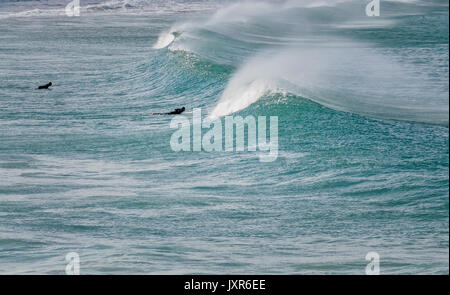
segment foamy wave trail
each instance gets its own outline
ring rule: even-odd
[[[175,3],[163,0],[111,0],[107,1],[103,0],[87,0],[85,1],[80,1],[80,15],[127,14],[150,14],[154,15],[159,13],[172,14],[182,12],[186,12],[210,10],[218,6],[218,4],[214,2],[209,5],[200,0],[198,1],[190,1]],[[65,8],[70,1],[52,0],[45,1],[33,0],[20,1],[18,0],[2,0],[0,3],[0,19],[43,17],[66,17]],[[3,1],[7,10],[1,11]]]
[[[59,1],[55,0],[51,1],[35,1],[32,0],[28,1],[17,1],[16,5],[12,11],[6,11],[0,14],[0,19],[17,18],[46,17],[66,17],[66,10],[65,12],[66,5],[70,3],[70,1]],[[80,1],[80,14],[84,14],[113,12],[114,13],[120,10],[135,9],[141,8],[132,4],[134,0],[112,0],[110,1],[85,1],[87,2]],[[10,10],[11,7],[7,6]]]
[[[87,5],[83,7],[86,12],[93,11],[99,11],[118,10],[133,9],[141,7],[141,6],[138,2],[130,0],[110,0],[112,1],[107,1],[96,4]]]

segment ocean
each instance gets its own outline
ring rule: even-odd
[[[119,0],[110,1],[80,0],[79,16],[65,13],[70,0],[0,0],[0,274],[66,274],[68,252],[78,254],[82,274],[366,274],[368,252],[378,253],[380,274],[449,274],[449,1],[380,0],[380,16],[367,16],[366,7],[370,1],[354,0],[261,1]],[[182,116],[191,122],[196,109],[201,109],[203,117],[222,120],[227,116],[277,117],[278,141],[276,160],[264,162],[253,151],[174,151],[170,141],[176,129],[170,127],[172,120]],[[184,106],[187,111],[180,116],[153,116]],[[50,80],[53,84],[48,91],[34,89]]]

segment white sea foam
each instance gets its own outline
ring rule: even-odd
[[[402,64],[370,47],[365,48],[360,44],[354,44],[350,48],[344,47],[307,49],[301,48],[290,48],[275,52],[266,52],[259,55],[249,61],[238,70],[230,80],[217,104],[210,113],[210,117],[219,117],[231,114],[246,108],[257,101],[269,92],[278,92],[283,90],[314,101],[331,108],[381,118],[406,120],[444,124],[448,124],[448,90],[437,88],[435,84],[425,73],[421,73],[419,68],[409,64]]]
[[[155,49],[161,49],[166,47],[172,43],[174,41],[175,37],[174,33],[172,31],[168,31],[163,33],[159,36],[157,41],[153,47]]]

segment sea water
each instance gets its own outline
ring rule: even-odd
[[[449,150],[448,1],[381,1],[380,16],[366,16],[365,9],[369,1],[181,1],[123,0],[108,1],[80,0],[80,16],[66,15],[67,0],[0,1],[0,274],[65,274],[67,253],[79,254],[81,274],[365,274],[367,252],[379,254],[381,274],[449,274]],[[192,109],[201,109],[204,115],[221,120],[225,116],[276,116],[278,120],[278,158],[274,161],[262,163],[254,152],[173,152],[169,141],[175,130],[170,128],[171,116],[151,116],[155,112],[166,112],[185,105],[185,118],[192,120]],[[34,90],[51,80],[51,90]]]

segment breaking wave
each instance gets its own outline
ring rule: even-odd
[[[383,6],[385,16],[377,19],[368,17],[364,14],[365,4],[358,1],[294,1],[285,1],[280,3],[256,2],[239,3],[224,7],[210,17],[174,25],[171,29],[161,34],[153,48],[193,53],[213,63],[231,65],[235,71],[210,113],[211,117],[225,116],[244,109],[271,93],[290,93],[337,110],[352,112],[376,118],[402,120],[448,125],[448,47],[445,43],[448,26],[434,32],[423,30],[420,34],[442,34],[443,43],[429,50],[425,50],[416,44],[409,44],[407,38],[402,45],[394,31],[407,29],[402,17],[421,12],[425,3],[421,1],[390,1]],[[405,50],[414,58],[403,58]],[[436,63],[428,63],[429,59]]]

